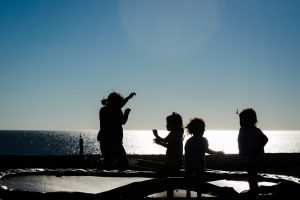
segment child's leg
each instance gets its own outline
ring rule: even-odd
[[[117,168],[121,170],[125,170],[129,169],[129,161],[125,150],[122,144],[121,143],[118,147],[117,160]]]
[[[167,198],[174,198],[174,194],[172,189],[168,190],[167,191]]]
[[[202,194],[202,192],[201,191],[197,191],[197,198],[201,198]]]
[[[197,185],[197,198],[201,198],[202,194],[203,188],[202,188],[204,184],[203,184],[201,179],[199,180],[195,180],[195,183],[193,184]]]
[[[100,141],[100,146],[101,154],[104,160],[103,161],[103,166],[100,168],[107,169],[111,169],[113,168],[114,158],[114,149],[108,144],[101,142]]]
[[[197,190],[197,198],[201,198],[203,190],[203,188],[205,184],[205,168],[201,166],[196,170],[195,185],[197,185],[198,189]]]
[[[191,198],[191,191],[190,190],[186,190],[186,198]]]
[[[252,161],[249,162],[248,171],[248,179],[250,192],[255,195],[258,194],[258,188],[257,171],[257,167],[258,167],[256,162]]]
[[[186,166],[185,168],[185,172],[186,188],[187,188],[186,193],[186,198],[191,198],[191,189],[190,191],[191,186],[192,170],[191,168]]]

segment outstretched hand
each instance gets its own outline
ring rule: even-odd
[[[129,114],[131,110],[132,109],[129,108],[125,109],[124,113],[125,115],[129,115]]]
[[[131,98],[136,95],[136,94],[137,93],[133,92],[127,97]]]
[[[156,139],[153,139],[153,142],[157,144],[160,144],[158,138],[154,138]]]
[[[157,138],[158,137],[158,133],[156,129],[153,129],[152,131],[155,137]]]

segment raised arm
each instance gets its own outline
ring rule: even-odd
[[[132,93],[125,98],[124,97],[123,104],[122,103],[121,108],[127,103],[129,99],[130,99],[137,94],[134,92],[132,92]]]
[[[156,129],[153,129],[152,131],[155,137],[154,142],[157,144],[167,148],[167,144],[166,140],[158,135],[158,133]]]
[[[128,119],[129,114],[131,110],[132,109],[128,108],[124,111],[123,120],[122,118],[122,123],[123,125],[126,124],[126,123]]]

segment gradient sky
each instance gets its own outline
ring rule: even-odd
[[[238,115],[234,112],[251,106],[257,111],[259,128],[272,130],[283,129],[300,130],[300,0],[209,0],[205,1],[195,0],[126,0],[122,1],[112,0],[0,0],[0,129],[99,129],[98,111],[101,106],[100,101],[114,90],[125,96],[134,91],[138,94],[126,105],[132,109],[127,123],[123,129],[165,129],[165,117],[175,111],[181,114],[185,124],[194,116],[202,117],[206,122],[207,129],[239,129]]]

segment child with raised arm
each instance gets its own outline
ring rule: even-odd
[[[223,155],[223,151],[214,151],[209,148],[208,140],[203,136],[205,131],[205,123],[202,119],[198,118],[193,118],[186,126],[188,133],[192,135],[186,142],[185,147],[185,173],[188,184],[188,188],[193,186],[198,188],[204,183],[205,167],[206,166],[205,153]],[[201,195],[201,190],[199,189],[197,191],[197,195],[200,199]],[[190,190],[187,190],[187,197],[190,197]]]
[[[136,95],[135,93],[131,93],[130,95],[125,98],[120,94],[116,92],[112,92],[107,98],[102,100],[103,107],[99,110],[100,129],[98,133],[97,139],[100,143],[100,147],[101,153],[104,159],[103,166],[104,169],[116,169],[125,170],[129,168],[129,162],[127,157],[126,152],[123,146],[123,125],[126,124],[131,109],[127,108],[123,114],[122,108],[132,97]]]
[[[178,113],[173,112],[171,115],[167,116],[166,121],[166,127],[168,131],[170,131],[168,135],[164,138],[160,137],[156,129],[153,129],[153,133],[155,137],[154,141],[155,143],[167,148],[166,153],[166,162],[164,166],[158,171],[160,176],[161,175],[170,175],[175,174],[180,171],[181,168],[183,163],[183,131],[184,133],[182,118]]]
[[[239,155],[244,158],[248,161],[248,179],[250,191],[250,195],[254,197],[258,195],[258,182],[257,177],[258,167],[263,163],[264,157],[264,147],[268,141],[268,139],[259,128],[256,127],[257,119],[256,112],[251,108],[247,108],[242,111],[239,115],[240,121],[240,128],[238,137],[238,141]]]

